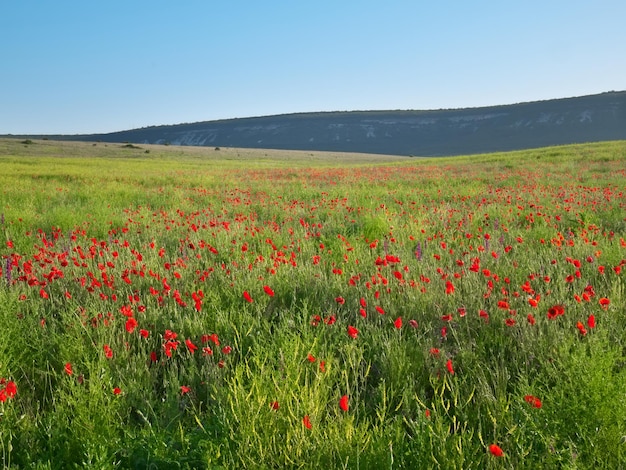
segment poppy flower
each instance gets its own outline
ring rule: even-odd
[[[125,328],[128,333],[133,333],[138,324],[136,319],[131,317],[131,318],[128,319],[125,324]]]
[[[446,283],[445,293],[448,295],[453,294],[455,290],[455,288],[451,281],[447,280]]]
[[[198,348],[190,339],[186,339],[185,342],[186,345],[189,351],[193,354]]]
[[[582,336],[585,336],[587,333],[587,331],[582,322],[578,321],[576,326]]]
[[[312,423],[311,425],[310,419],[308,415],[305,415],[302,420],[303,425],[308,429],[311,429],[312,427]]]
[[[603,297],[599,299],[599,304],[605,309],[607,309],[610,304],[610,300],[608,298],[604,297]]]
[[[452,362],[451,358],[450,360],[449,358],[446,364],[446,367],[448,371],[451,375],[454,375],[455,373]]]
[[[121,389],[119,387],[115,387],[113,390],[113,394],[116,395],[120,395],[121,393]]]
[[[489,450],[492,455],[496,457],[500,457],[504,456],[504,453],[502,449],[496,444],[492,444],[489,446]]]
[[[347,332],[350,337],[354,339],[356,339],[359,333],[358,329],[350,325],[351,326],[348,326]]]
[[[17,389],[16,384],[12,381],[8,381],[5,387],[5,389],[6,395],[10,398],[14,398],[17,393]]]
[[[264,291],[267,295],[271,297],[274,296],[274,291],[267,285],[263,287]]]
[[[181,394],[184,395],[190,392],[191,391],[190,387],[182,385],[180,388],[181,390]]]
[[[397,329],[401,329],[403,324],[402,319],[402,317],[398,317],[394,322],[394,327]]]
[[[107,344],[106,343],[103,347],[105,355],[105,357],[110,359],[111,358],[113,357],[113,352],[109,345]]]
[[[248,302],[251,303],[253,302],[253,300],[248,292],[249,291],[244,291],[243,294],[244,299]]]
[[[532,395],[526,395],[524,398],[525,401],[533,407],[538,409],[542,407],[542,403],[540,399],[539,398]]]
[[[273,401],[270,405],[273,410],[278,410],[280,406],[279,405],[278,401]]]
[[[596,324],[595,317],[592,313],[588,318],[587,320],[587,324],[590,329],[591,329],[595,328]]]
[[[345,412],[347,412],[349,408],[349,400],[347,395],[343,395],[340,400],[339,403],[340,408]]]
[[[64,370],[66,374],[71,376],[73,373],[73,371],[71,363],[70,364],[69,362],[65,364],[64,369]]]

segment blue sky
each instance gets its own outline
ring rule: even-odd
[[[480,0],[330,0],[245,0],[166,0],[49,1],[7,0],[0,4],[0,134],[102,133],[153,125],[311,111],[394,109],[431,109],[472,107],[559,98],[626,89],[626,2],[622,0],[529,0],[516,2]]]

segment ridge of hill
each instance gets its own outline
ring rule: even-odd
[[[304,113],[233,119],[148,127],[105,134],[62,136],[46,136],[54,139],[198,146],[371,153],[412,156],[446,156],[516,150],[557,145],[626,139],[626,91],[613,91],[594,95],[487,107],[422,111],[360,111]]]

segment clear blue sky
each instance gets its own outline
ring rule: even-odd
[[[102,133],[153,125],[310,111],[393,109],[430,109],[472,107],[576,96],[626,89],[626,0],[428,0],[219,0],[108,0],[104,1],[68,0],[4,0],[0,5],[0,134]]]

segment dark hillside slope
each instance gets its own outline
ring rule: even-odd
[[[424,111],[371,111],[308,113],[258,117],[150,127],[107,134],[53,137],[80,140],[203,146],[358,152],[400,155],[441,156],[524,149],[553,145],[626,139],[626,91],[571,98],[478,108]]]

